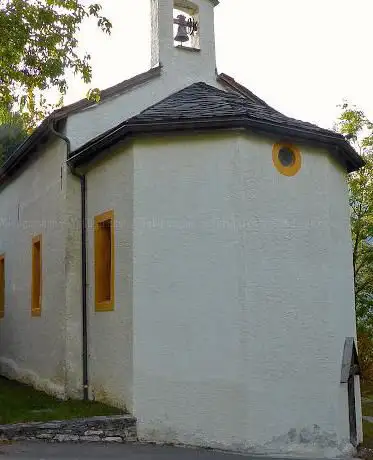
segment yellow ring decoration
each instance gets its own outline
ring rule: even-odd
[[[298,173],[301,168],[302,163],[301,154],[299,149],[293,145],[288,143],[278,143],[273,146],[273,150],[272,155],[274,165],[279,172],[283,175],[288,176],[293,176]],[[282,148],[287,148],[292,152],[294,156],[294,160],[292,164],[288,166],[284,166],[280,161],[279,154]]]

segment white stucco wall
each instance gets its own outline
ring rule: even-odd
[[[87,247],[88,265],[89,353],[89,375],[91,394],[93,399],[132,409],[133,392],[132,319],[132,231],[133,209],[133,156],[131,147],[120,147],[117,152],[110,154],[105,161],[97,164],[87,173],[87,201],[88,235]],[[115,226],[115,250],[114,311],[106,312],[95,312],[94,294],[95,290],[94,269],[94,217],[110,210],[114,210]]]
[[[37,387],[60,396],[65,396],[65,330],[66,326],[65,307],[65,250],[64,199],[65,195],[63,173],[61,178],[61,167],[64,168],[65,150],[64,143],[54,140],[44,147],[45,152],[37,157],[28,167],[1,190],[0,197],[0,253],[5,253],[5,317],[0,320],[0,368],[2,374],[33,384]],[[42,233],[42,310],[41,317],[31,317],[31,265],[32,237]]]
[[[344,337],[355,336],[353,284],[346,181],[343,169],[324,152],[302,147],[303,168],[292,178],[281,176],[272,165],[272,141],[236,133],[136,140],[135,146],[121,146],[91,166],[87,172],[89,353],[90,396],[94,399],[130,409],[138,418],[140,438],[263,452],[292,452],[334,456],[349,438],[347,387],[339,384]],[[65,170],[66,144],[54,139],[30,165],[0,191],[0,253],[6,253],[6,317],[0,321],[0,371],[60,396],[80,397],[82,388],[82,352],[80,196],[79,181]],[[153,50],[159,42],[162,76],[68,118],[66,130],[73,149],[185,86],[202,80],[216,87],[213,17],[213,8],[209,0],[194,0],[201,7],[201,53],[175,49],[172,44],[172,0],[159,0],[163,9],[153,32]],[[115,216],[115,307],[113,312],[94,312],[94,254],[93,217],[111,209]],[[42,317],[31,318],[31,238],[42,232],[43,276]],[[358,426],[361,434],[360,401],[357,395]]]
[[[272,165],[272,141],[241,135],[210,136],[137,141],[134,151],[134,273],[133,277],[134,345],[134,414],[138,417],[140,438],[234,448],[250,448],[260,452],[299,452],[320,455],[335,455],[349,438],[347,388],[340,385],[341,360],[345,336],[355,336],[354,306],[346,180],[342,169],[324,152],[302,147],[303,166],[299,174],[291,178],[280,175]]]
[[[66,317],[66,393],[69,398],[75,398],[79,399],[83,397],[83,366],[82,351],[83,347],[82,328],[82,262],[81,229],[81,188],[79,178],[75,177],[67,170],[65,176],[65,214],[66,230],[65,237],[66,241],[65,246],[66,250],[65,257],[65,273]]]
[[[199,81],[198,78],[206,78],[210,79],[215,76],[216,68],[215,40],[214,23],[214,8],[213,3],[209,0],[151,0],[151,18],[152,32],[151,39],[152,51],[151,56],[152,66],[156,66],[159,62],[163,66],[167,78],[175,80],[175,75],[180,82],[189,79],[193,81]],[[197,34],[199,38],[200,49],[198,51],[188,48],[189,42],[182,48],[175,46],[174,37],[174,27],[173,20],[175,15],[173,8],[188,7],[198,10],[198,29]]]
[[[175,48],[173,44],[173,0],[152,0],[152,42],[153,54],[157,54],[160,59],[154,58],[153,67],[160,63],[162,67],[162,75],[136,87],[129,91],[102,102],[83,111],[70,116],[67,123],[67,135],[71,139],[73,150],[99,135],[175,92],[196,82],[203,81],[220,88],[216,80],[215,38],[214,31],[214,8],[210,0],[193,0],[200,7],[201,43],[201,52],[196,52]],[[154,51],[155,47],[159,51]]]
[[[24,254],[24,258],[18,257],[18,262],[6,260],[7,274],[12,274],[12,284],[7,286],[7,299],[12,311],[2,323],[5,330],[2,335],[3,355],[3,371],[16,377],[26,378],[37,385],[64,396],[82,397],[82,323],[81,300],[81,210],[79,181],[66,171],[65,159],[66,147],[63,142],[54,142],[46,147],[44,153],[15,180],[11,181],[0,195],[0,215],[7,222],[0,239],[5,252],[15,254]],[[209,0],[195,0],[200,7],[201,33],[201,52],[197,53],[174,49],[172,41],[172,0],[159,0],[160,12],[152,21],[152,44],[159,43],[159,55],[162,67],[161,76],[81,112],[70,116],[67,120],[65,134],[70,138],[73,150],[89,140],[176,91],[197,81],[204,81],[217,86],[215,71],[215,46],[213,8]],[[35,220],[34,227],[42,225],[42,221],[51,221],[56,228],[51,229],[49,223],[45,231],[47,238],[43,243],[49,245],[46,255],[48,263],[42,268],[54,277],[44,286],[49,312],[51,308],[49,300],[55,291],[53,308],[58,309],[60,317],[51,319],[43,314],[41,320],[33,319],[29,335],[20,337],[12,331],[20,324],[23,330],[29,319],[12,308],[15,303],[21,302],[23,310],[28,311],[28,301],[25,297],[30,281],[28,270],[21,270],[31,251],[27,238],[32,234],[31,230],[23,228],[23,220]],[[107,377],[93,363],[92,368],[94,379],[93,391],[101,400],[107,386],[98,383]],[[120,383],[108,387],[108,399],[115,394],[115,401],[132,401]],[[92,192],[96,183],[107,179],[107,174],[101,174],[105,167],[92,174],[93,182],[88,198],[97,194],[102,197],[101,191]],[[20,206],[20,222],[15,223],[15,209]],[[99,353],[100,343],[93,342],[93,349]],[[59,333],[47,326],[49,322],[59,328]],[[34,348],[38,349],[43,341],[43,353],[39,354]],[[53,336],[58,345],[49,347]],[[94,319],[92,334],[96,333]],[[124,380],[132,380],[127,373]],[[95,199],[98,205],[105,203]],[[56,351],[49,355],[50,348]],[[130,388],[129,384],[123,384],[125,388]],[[51,248],[53,255],[48,253]]]
[[[162,75],[148,82],[134,88],[129,92],[117,96],[76,114],[72,114],[67,121],[67,135],[72,141],[72,148],[76,149],[93,138],[116,126],[127,119],[138,114],[143,110],[167,97],[171,94],[184,88],[196,82],[203,81],[211,85],[221,88],[217,82],[215,73],[212,75],[184,72],[184,68],[187,64],[188,60],[182,60],[180,66],[180,71],[176,74],[162,71]],[[187,51],[178,50],[188,57]]]

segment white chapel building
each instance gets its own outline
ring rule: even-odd
[[[89,398],[125,408],[137,418],[138,439],[253,452],[292,452],[314,454],[341,453],[348,445],[361,443],[362,433],[354,305],[352,257],[346,175],[360,168],[364,163],[342,135],[282,115],[229,76],[216,73],[214,23],[214,10],[219,0],[152,0],[152,69],[104,91],[99,104],[83,100],[52,113],[0,169],[0,372],[63,398]]]

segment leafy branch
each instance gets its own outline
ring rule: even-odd
[[[25,116],[25,121],[29,130],[33,128],[58,104],[47,104],[43,94],[46,90],[56,89],[62,97],[66,94],[68,86],[66,75],[69,70],[80,77],[86,84],[92,81],[92,69],[90,63],[91,56],[87,53],[80,55],[77,35],[84,20],[90,18],[95,20],[99,29],[110,35],[112,23],[102,13],[102,7],[96,3],[84,7],[82,0],[0,0],[0,110],[15,110]],[[97,90],[94,90],[94,96],[97,101]]]

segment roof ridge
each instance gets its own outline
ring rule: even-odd
[[[220,73],[217,77],[217,81],[224,85],[224,84],[230,87],[233,91],[237,91],[241,95],[247,99],[256,101],[255,103],[274,109],[270,106],[262,99],[246,87],[238,82],[232,77],[224,73]]]
[[[237,104],[244,106],[248,104],[259,107],[261,107],[253,102],[248,100],[242,96],[234,93],[225,91],[219,88],[213,86],[203,81],[199,81],[191,84],[175,92],[146,108],[136,115],[126,120],[123,124],[129,124],[133,121],[140,117],[145,113],[159,106],[167,103],[167,101],[174,99],[178,97],[182,94],[193,90],[197,88],[198,89],[207,91],[213,95],[222,97],[227,100],[233,110]]]
[[[197,95],[192,93],[195,89],[209,92],[213,96],[221,98],[226,102],[233,111],[238,109],[242,115],[249,115],[254,118],[267,118],[273,117],[280,118],[277,123],[296,124],[302,124],[303,130],[317,130],[320,134],[323,133],[335,138],[344,139],[342,135],[334,131],[320,127],[318,125],[287,116],[268,105],[261,104],[259,98],[258,102],[251,100],[240,94],[223,90],[209,84],[204,81],[200,81],[191,84],[175,92],[146,108],[136,115],[122,122],[119,126],[129,125],[139,119],[144,115],[152,111],[156,108],[167,104],[169,101],[177,99],[183,94],[191,92],[194,100]],[[211,111],[211,115],[204,115],[205,118],[212,118],[217,115]],[[256,114],[251,113],[253,110],[260,112]],[[201,98],[195,106],[200,105]]]
[[[177,91],[149,106],[140,112],[136,115],[126,120],[125,123],[126,123],[140,116],[144,113],[148,111],[161,104],[165,104],[168,100],[173,99],[182,93],[193,88],[194,87],[205,86],[207,90],[209,87],[214,88],[201,80],[200,82],[196,82],[189,85]]]

